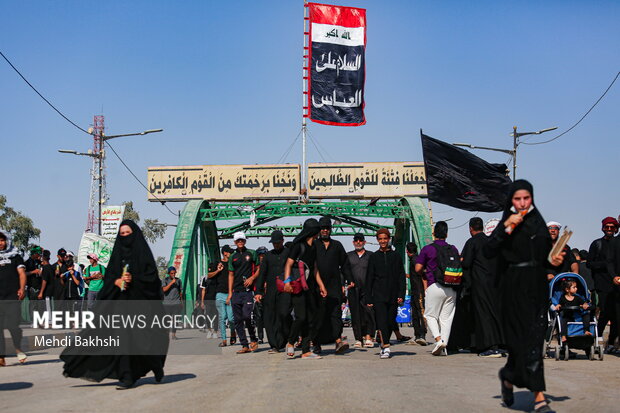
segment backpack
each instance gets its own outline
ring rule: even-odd
[[[432,243],[431,245],[437,250],[437,267],[434,271],[435,281],[441,285],[452,287],[457,287],[461,285],[463,272],[462,270],[460,256],[450,244],[443,246]]]

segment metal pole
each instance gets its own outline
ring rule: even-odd
[[[98,189],[98,235],[102,235],[102,200],[103,192],[102,194],[103,182],[103,152],[102,148],[103,144],[103,141],[100,142],[100,147],[98,159],[99,172],[98,181],[99,188]]]
[[[99,168],[99,175],[98,179],[99,183],[99,196],[97,200],[98,219],[97,220],[99,231],[97,232],[98,236],[102,234],[101,227],[101,199],[103,196],[103,146],[104,142],[103,140],[103,136],[99,135],[99,147],[97,153],[97,161]]]
[[[308,81],[307,81],[309,74],[308,67],[309,45],[308,39],[309,33],[309,21],[307,0],[304,0],[304,36],[303,45],[302,88],[302,151],[301,192],[307,199],[307,194],[306,190],[307,186],[307,152],[306,148],[307,142],[307,123],[306,119],[309,112],[308,85]]]
[[[516,179],[517,159],[517,128],[515,125],[513,128],[513,181],[517,180]]]

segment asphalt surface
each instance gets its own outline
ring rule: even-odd
[[[530,392],[518,388],[515,393],[516,402],[510,409],[502,406],[497,372],[507,359],[483,359],[474,354],[462,353],[437,358],[430,354],[431,346],[392,344],[392,358],[385,360],[379,359],[379,349],[351,350],[343,355],[335,355],[333,346],[324,346],[324,358],[319,360],[285,359],[284,353],[268,354],[266,344],[253,354],[236,355],[239,346],[226,347],[219,354],[195,356],[177,355],[179,351],[170,351],[165,370],[166,376],[161,384],[156,384],[152,375],[138,381],[135,389],[116,391],[116,382],[109,380],[99,383],[63,378],[62,363],[58,358],[59,348],[31,352],[26,364],[18,365],[16,357],[7,357],[7,367],[0,367],[0,404],[3,412],[112,411],[217,411],[299,412],[316,411],[395,412],[497,412],[530,411],[533,399]],[[582,352],[577,352],[579,358],[567,361],[545,360],[548,399],[552,407],[559,412],[620,412],[620,357],[607,355],[603,361],[588,361]],[[172,343],[173,349],[185,342],[204,340],[217,344],[218,339],[206,340],[205,334],[194,331],[179,331],[179,340]],[[345,334],[352,338],[351,329],[345,329]],[[410,333],[411,328],[404,328],[403,333]]]

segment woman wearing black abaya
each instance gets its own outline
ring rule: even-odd
[[[132,220],[125,220],[121,223],[104,279],[104,285],[98,296],[94,309],[96,316],[109,316],[121,312],[125,315],[145,315],[147,320],[145,326],[112,331],[114,335],[119,335],[122,350],[116,351],[108,347],[90,348],[86,351],[78,349],[74,346],[67,347],[60,357],[65,363],[63,374],[67,377],[83,378],[98,382],[106,378],[117,379],[121,382],[117,389],[131,388],[138,379],[153,371],[157,382],[161,381],[164,374],[163,370],[168,346],[168,336],[166,328],[151,328],[153,317],[160,319],[165,314],[163,309],[161,283],[152,253],[139,227]],[[107,336],[106,328],[85,329],[78,335],[82,337]]]
[[[493,232],[484,250],[487,257],[497,257],[505,343],[509,354],[506,365],[499,372],[503,402],[509,407],[514,403],[513,386],[526,387],[534,393],[535,412],[553,412],[547,404],[544,394],[545,386],[543,364],[543,349],[544,337],[547,326],[547,314],[549,304],[547,275],[548,255],[552,247],[551,240],[545,222],[533,201],[533,186],[526,180],[517,180],[512,185],[501,222]],[[552,265],[559,265],[563,260],[563,254],[553,257]]]
[[[319,355],[310,351],[310,344],[311,338],[316,336],[317,331],[315,319],[315,315],[318,304],[317,289],[321,297],[325,297],[327,293],[316,264],[316,250],[313,243],[318,236],[320,229],[318,221],[312,217],[304,222],[302,230],[294,240],[288,257],[284,267],[284,292],[291,294],[291,303],[294,313],[294,320],[291,326],[286,347],[287,358],[295,358],[295,350],[294,346],[300,336],[302,339],[302,359],[321,359]],[[301,261],[307,268],[309,276],[307,281],[308,289],[295,293],[290,283],[294,265],[298,265]]]

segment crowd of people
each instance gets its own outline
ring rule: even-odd
[[[559,237],[562,225],[554,221],[545,223],[534,203],[533,187],[523,179],[514,183],[502,219],[490,235],[484,234],[482,218],[472,218],[469,223],[470,238],[461,251],[449,243],[447,222],[439,221],[433,227],[434,241],[420,250],[414,242],[406,244],[406,267],[400,253],[392,247],[392,235],[386,227],[376,230],[377,251],[367,251],[365,234],[354,234],[351,252],[332,236],[332,221],[327,217],[306,219],[300,233],[287,244],[281,231],[272,231],[270,242],[273,248],[248,249],[244,232],[234,233],[235,250],[225,245],[200,282],[198,308],[218,315],[217,329],[221,347],[240,343],[239,355],[255,352],[266,337],[271,355],[284,352],[287,358],[316,359],[322,358],[324,345],[333,344],[336,356],[351,348],[343,334],[342,306],[345,302],[350,312],[355,348],[371,348],[378,344],[380,359],[390,359],[390,340],[393,333],[399,342],[425,346],[430,332],[431,355],[442,356],[461,349],[473,350],[481,357],[509,357],[499,374],[503,401],[509,407],[513,402],[513,386],[526,387],[535,393],[536,412],[551,411],[544,398],[543,347],[549,309],[549,282],[557,273],[580,273],[592,295],[589,303],[575,295],[575,287],[568,281],[561,305],[574,302],[597,315],[599,335],[611,324],[606,351],[615,354],[620,316],[620,243],[618,219],[608,217],[602,220],[602,237],[592,242],[588,251],[566,248],[554,257],[549,254]],[[8,232],[0,231],[0,300],[20,300],[28,295],[31,309],[49,310],[57,300],[67,309],[91,308],[98,299],[114,299],[138,287],[150,293],[135,296],[162,302],[166,314],[181,314],[185,289],[175,267],[169,267],[165,279],[159,279],[152,255],[136,224],[126,220],[120,230],[110,262],[115,268],[100,266],[97,255],[89,254],[90,266],[77,266],[73,253],[58,249],[56,263],[51,263],[50,252],[34,246],[27,261],[15,250]],[[161,379],[166,355],[141,362],[140,369],[121,357],[111,362],[120,369],[94,372],[85,368],[92,360],[64,355],[66,376],[97,379],[118,378],[126,389],[151,369]],[[10,330],[20,363],[27,357],[20,349],[21,331],[2,306],[0,316],[1,328]],[[396,320],[398,310],[409,296],[414,338],[403,335]],[[4,365],[4,341],[0,342],[0,365]],[[120,262],[134,261],[131,273]],[[176,330],[170,330],[170,338],[176,339]],[[134,272],[144,273],[138,279]]]
[[[0,303],[2,307],[0,315],[0,330],[9,329],[18,359],[21,363],[26,362],[27,356],[20,348],[23,334],[20,323],[24,321],[32,321],[34,312],[50,312],[54,309],[64,311],[79,311],[83,309],[92,309],[99,292],[103,286],[103,279],[106,270],[96,254],[88,254],[89,266],[78,264],[74,253],[61,248],[57,251],[56,261],[52,263],[51,252],[38,246],[34,246],[30,249],[28,259],[24,260],[21,254],[11,241],[11,234],[0,229]],[[0,339],[0,366],[5,365],[5,341]],[[17,300],[28,299],[28,311],[23,316]]]
[[[442,355],[462,349],[472,350],[482,357],[501,357],[506,354],[498,291],[500,283],[496,258],[485,254],[490,237],[485,235],[483,221],[478,216],[469,221],[470,237],[460,254],[456,247],[447,243],[448,228],[445,222],[437,222],[434,227],[434,242],[419,250],[414,241],[406,244],[407,267],[390,244],[391,235],[385,227],[376,233],[377,252],[366,250],[367,239],[363,233],[354,234],[352,242],[353,250],[346,252],[341,242],[331,238],[331,220],[325,216],[318,221],[311,219],[305,222],[302,232],[291,242],[286,243],[280,230],[273,231],[271,238],[272,250],[262,247],[252,250],[245,247],[247,237],[241,232],[234,234],[235,250],[228,245],[222,246],[220,259],[212,263],[208,273],[200,281],[197,304],[210,314],[217,312],[218,322],[215,329],[219,334],[221,347],[236,344],[238,336],[242,347],[238,354],[253,352],[263,341],[265,331],[271,353],[286,352],[289,357],[301,346],[303,358],[319,358],[324,344],[335,343],[336,354],[341,353],[350,346],[342,337],[343,319],[341,310],[345,303],[349,313],[356,348],[380,346],[389,349],[389,339],[394,332],[398,341],[425,346],[427,330],[435,341],[431,354]],[[592,305],[597,311],[601,334],[611,319],[612,332],[605,352],[616,353],[616,302],[620,297],[608,293],[613,290],[614,258],[613,248],[600,248],[603,241],[613,239],[619,228],[617,219],[607,217],[603,223],[604,237],[593,242],[590,251],[564,248],[562,265],[545,265],[545,280],[549,281],[559,273],[571,272],[582,275],[592,295]],[[403,306],[405,297],[410,297],[410,323],[415,337],[402,336],[395,321],[397,309]],[[450,258],[462,269],[462,281],[452,286],[442,278]],[[550,220],[544,225],[552,246],[557,240],[562,224]],[[301,288],[299,263],[305,273],[307,288]],[[389,350],[379,354],[388,359]],[[291,282],[298,287],[292,289],[286,285]],[[170,267],[169,272],[174,275],[177,269]]]

